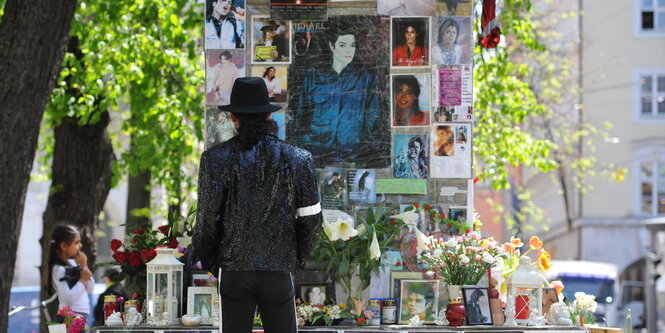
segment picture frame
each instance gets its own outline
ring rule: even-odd
[[[208,271],[196,269],[195,269],[191,271],[191,280],[189,286],[198,287],[212,287],[212,279],[211,281],[209,274],[208,276]]]
[[[555,303],[558,302],[558,296],[555,288],[543,288],[542,293],[542,314],[546,316],[549,314],[551,306]]]
[[[390,52],[391,68],[428,68],[431,63],[431,47],[430,43],[431,29],[431,21],[429,16],[392,16],[390,23]],[[414,39],[415,45],[414,50],[407,53],[408,46],[407,45],[407,35]]]
[[[202,324],[207,325],[213,325],[218,314],[218,309],[219,297],[217,291],[214,287],[188,287],[187,304],[187,314],[199,314],[202,318]]]
[[[417,315],[423,324],[433,324],[438,313],[438,296],[439,280],[402,280],[401,285],[398,324],[408,324],[411,318]]]
[[[326,299],[333,299],[330,296],[334,290],[330,285],[325,283],[311,284],[298,284],[297,289],[297,293],[296,297],[300,298],[304,303],[308,303],[313,306],[324,306]]]
[[[493,325],[491,310],[489,300],[489,288],[477,287],[463,287],[462,290],[464,301],[464,305],[466,309],[466,315],[467,325]]]
[[[390,271],[390,285],[389,294],[390,298],[399,298],[401,289],[401,280],[422,280],[422,272],[398,271]]]
[[[252,29],[251,40],[252,38],[251,48],[251,64],[291,64],[291,38],[292,34],[291,21],[283,20],[271,20],[269,16],[265,15],[253,15],[251,25]],[[265,41],[270,33],[273,37],[272,43]]]

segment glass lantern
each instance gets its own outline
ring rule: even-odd
[[[506,321],[503,326],[530,325],[538,325],[538,322],[542,321],[542,286],[545,278],[537,272],[536,268],[531,265],[531,259],[527,256],[520,257],[519,265],[513,274],[510,275],[507,280],[508,292],[506,311]]]
[[[155,258],[146,264],[147,268],[146,300],[147,308],[147,323],[154,325],[163,325],[178,324],[180,316],[180,306],[182,299],[183,267],[185,265],[176,259],[171,248],[156,248],[157,254]]]

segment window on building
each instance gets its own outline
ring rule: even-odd
[[[640,162],[640,186],[641,190],[640,213],[648,215],[658,215],[665,214],[665,155],[660,154],[660,159],[656,159],[648,161],[644,161]]]
[[[640,0],[640,30],[643,32],[665,32],[665,0]]]
[[[640,94],[640,111],[639,109],[640,118],[661,117],[665,117],[665,72],[656,73],[652,72],[653,73],[643,73],[639,74]],[[665,0],[658,0],[664,2]]]

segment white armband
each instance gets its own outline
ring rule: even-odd
[[[298,217],[302,217],[309,216],[317,214],[321,211],[321,207],[320,203],[316,203],[315,205],[299,208],[297,210],[296,218]]]

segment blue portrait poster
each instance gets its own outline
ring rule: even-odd
[[[428,135],[408,134],[395,134],[393,141],[393,154],[394,158],[393,165],[393,178],[425,179],[429,177],[428,158]]]
[[[335,16],[324,22],[293,22],[294,39],[293,44],[294,59],[289,69],[288,84],[291,89],[288,111],[291,116],[287,125],[287,140],[311,152],[318,168],[330,165],[360,168],[381,168],[390,166],[390,150],[389,95],[387,87],[389,58],[376,55],[388,54],[388,20],[373,16]]]

